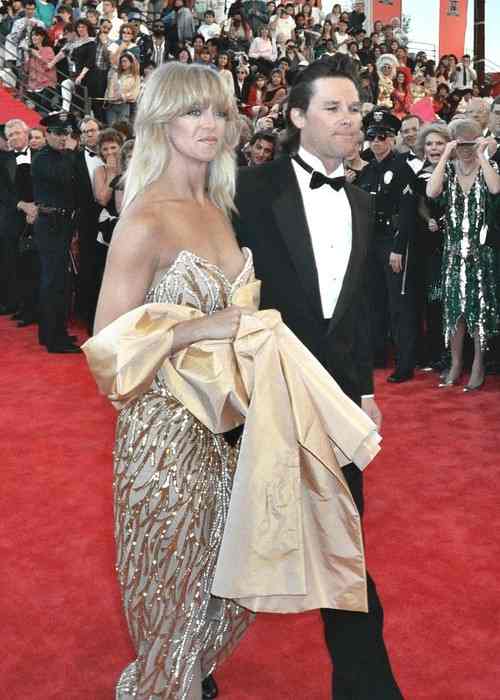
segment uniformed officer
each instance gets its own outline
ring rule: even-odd
[[[395,139],[401,124],[400,120],[383,108],[376,108],[365,118],[364,127],[374,157],[361,173],[356,184],[376,197],[376,216],[374,242],[372,255],[373,301],[373,337],[376,364],[385,366],[388,329],[388,320],[396,354],[396,369],[388,378],[389,382],[399,383],[411,379],[414,373],[416,345],[416,311],[412,251],[416,219],[416,202],[412,186],[415,176],[403,157],[395,152]]]
[[[41,273],[40,284],[40,304],[39,341],[51,353],[77,353],[82,352],[67,332],[67,295],[69,252],[74,229],[74,222],[76,203],[76,191],[74,175],[74,153],[65,149],[66,138],[76,127],[74,116],[64,112],[53,112],[41,119],[41,124],[47,127],[47,144],[38,154],[32,165],[32,172],[34,199],[38,209],[38,216],[35,222],[35,234],[40,256]]]

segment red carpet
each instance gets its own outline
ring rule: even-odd
[[[3,317],[0,321],[2,351],[0,421],[2,438],[1,543],[2,652],[0,666],[0,698],[7,700],[112,700],[115,677],[132,656],[113,570],[111,471],[114,411],[96,391],[82,356],[53,356],[41,351],[36,344],[34,327],[20,330]],[[486,388],[474,395],[463,395],[459,389],[436,390],[436,377],[422,374],[412,383],[390,388],[379,374],[379,400],[385,415],[383,453],[366,472],[366,534],[369,565],[379,588],[386,612],[386,638],[405,700],[497,700],[500,696],[499,543],[500,409],[500,378],[488,378]],[[231,659],[217,673],[222,700],[328,700],[329,668],[317,613],[296,616],[262,616]]]
[[[30,109],[22,102],[14,98],[11,93],[0,85],[0,122],[5,123],[12,118],[22,119],[30,128],[38,125],[40,121],[40,115],[35,111]]]

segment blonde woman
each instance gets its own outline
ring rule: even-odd
[[[217,662],[229,654],[252,619],[249,613],[232,602],[209,596],[225,522],[238,449],[222,436],[209,432],[170,392],[159,371],[144,394],[123,407],[118,418],[115,452],[115,498],[117,565],[126,616],[138,657],[123,673],[117,691],[118,700],[196,700],[217,695],[210,675]],[[178,323],[165,357],[200,340],[234,338],[243,309],[230,304],[234,291],[254,278],[250,251],[239,249],[229,218],[235,189],[234,149],[238,141],[238,114],[232,97],[215,71],[199,65],[174,62],[159,67],[150,75],[139,103],[135,124],[136,140],[126,175],[123,209],[110,246],[96,316],[96,333],[130,310],[151,301],[189,306],[206,314],[202,318]]]

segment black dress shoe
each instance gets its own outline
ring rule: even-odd
[[[396,371],[387,377],[387,382],[392,383],[402,383],[411,380],[414,376],[413,372],[408,372],[404,373]]]
[[[202,682],[202,696],[203,700],[208,699],[216,698],[218,695],[218,687],[213,676],[214,675],[208,675]]]
[[[22,311],[16,311],[16,312],[12,314],[11,319],[15,321],[18,321],[22,319]]]
[[[71,344],[58,345],[47,347],[47,351],[50,353],[61,354],[75,354],[82,353],[82,350],[78,346]]]
[[[17,327],[20,328],[26,327],[34,324],[35,323],[34,319],[24,318],[20,318],[22,319],[17,322]]]
[[[0,315],[11,315],[15,313],[16,312],[16,308],[3,305],[0,305]]]

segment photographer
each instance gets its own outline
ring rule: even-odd
[[[462,61],[456,65],[454,70],[449,77],[452,89],[455,92],[461,97],[468,91],[473,90],[473,84],[477,79],[477,73],[471,65],[471,56],[466,54],[462,57]]]

